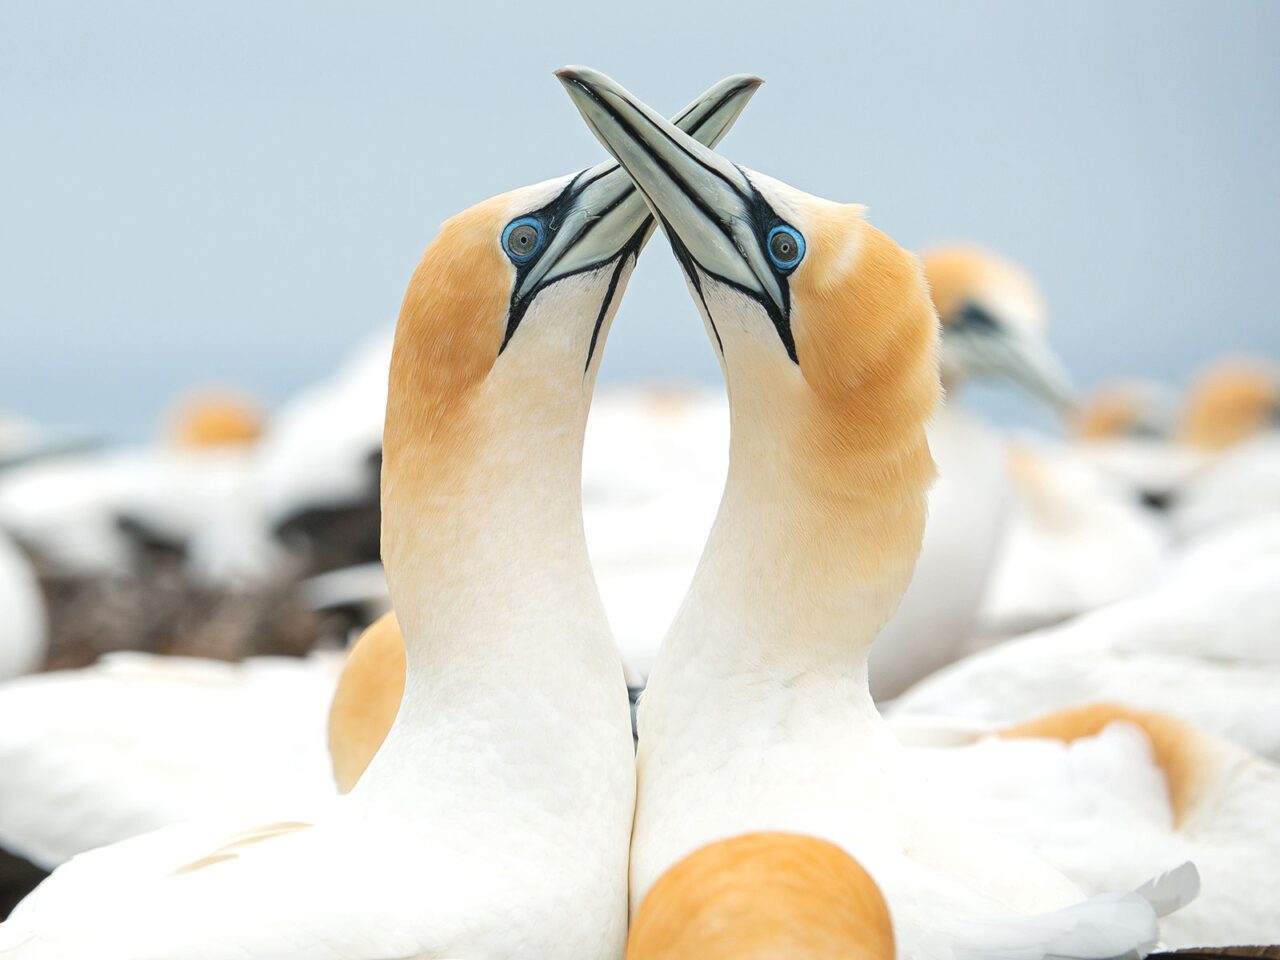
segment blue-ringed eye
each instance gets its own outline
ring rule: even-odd
[[[775,266],[781,271],[789,271],[796,268],[805,255],[805,242],[801,234],[790,226],[780,225],[774,227],[768,234],[767,245],[770,258]]]
[[[502,245],[508,256],[517,264],[523,264],[530,261],[543,244],[543,228],[540,222],[532,217],[521,217],[509,223],[502,233]]]

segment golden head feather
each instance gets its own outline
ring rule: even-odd
[[[247,446],[257,441],[263,432],[264,418],[260,407],[246,396],[229,390],[207,389],[187,396],[177,406],[171,420],[170,434],[175,445],[189,449],[205,449],[233,446]]]
[[[801,374],[810,389],[798,399],[795,462],[798,482],[809,489],[828,522],[843,517],[881,545],[882,549],[855,558],[863,576],[900,567],[908,576],[924,532],[925,494],[936,472],[923,428],[940,399],[937,352],[938,324],[917,259],[864,220],[861,207],[812,201],[805,219],[810,251],[790,282],[794,306],[793,326]]]
[[[626,950],[626,960],[777,960],[892,960],[896,953],[890,912],[876,883],[858,862],[834,844],[813,837],[784,833],[754,833],[710,844],[676,864],[650,889],[633,920]]]
[[[967,303],[979,303],[1003,315],[1008,314],[1013,321],[1021,320],[1030,332],[1043,333],[1046,314],[1044,299],[1036,283],[1027,272],[1017,265],[984,248],[971,245],[957,245],[930,249],[921,254],[933,301],[943,324],[949,324],[959,315]]]
[[[1240,442],[1270,427],[1275,427],[1280,419],[1280,372],[1271,365],[1258,360],[1219,360],[1199,375],[1189,391],[1181,431],[1184,442],[1208,450],[1220,450]]]

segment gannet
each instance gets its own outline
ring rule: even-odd
[[[196,449],[253,444],[261,437],[266,417],[254,400],[235,391],[224,389],[206,388],[181,399],[174,414],[171,429],[176,446]]]
[[[37,674],[0,684],[0,846],[48,870],[83,852],[182,821],[213,817],[253,817],[261,811],[332,795],[324,722],[342,660],[336,652],[318,652],[306,658],[257,657],[236,663],[128,651],[110,654],[87,668]]]
[[[1133,487],[1144,501],[1167,511],[1176,535],[1187,540],[1214,527],[1280,507],[1275,492],[1280,486],[1280,370],[1257,357],[1215,360],[1198,373],[1187,390],[1181,411],[1167,388],[1144,382],[1119,384],[1099,391],[1080,412],[1073,452],[1103,472]]]
[[[1280,367],[1257,359],[1219,359],[1200,371],[1188,391],[1186,403],[1179,429],[1180,438],[1190,446],[1209,451],[1223,450],[1266,431],[1280,429]]]
[[[1280,917],[1275,908],[1275,890],[1280,881],[1280,833],[1273,814],[1280,806],[1280,767],[1169,715],[1108,704],[1092,704],[1057,712],[1005,729],[972,745],[913,749],[907,752],[925,782],[990,830],[1032,847],[1089,892],[1122,889],[1178,860],[1192,859],[1202,876],[1201,896],[1161,923],[1160,936],[1169,947],[1280,942]]]
[[[194,550],[213,575],[234,579],[244,570],[260,571],[274,559],[268,554],[241,551],[235,535],[253,525],[251,470],[258,425],[253,408],[238,398],[233,405],[224,391],[203,391],[182,400],[176,413],[167,416],[163,440],[152,444],[88,451],[39,459],[8,470],[0,478],[0,523],[60,575],[79,577],[118,573],[132,562],[135,533],[188,550],[203,531],[209,538],[207,545]]]
[[[1079,442],[1106,441],[1118,438],[1150,438],[1156,440],[1168,440],[1174,434],[1179,399],[1171,388],[1157,381],[1138,379],[1125,379],[1101,383],[1082,394],[1070,419],[1071,436]]]
[[[254,469],[265,529],[305,561],[307,572],[316,573],[379,559],[379,473],[392,341],[390,329],[369,335],[336,372],[291,398],[272,419],[260,443]]]
[[[1123,380],[1100,384],[1083,395],[1070,422],[1070,452],[1111,479],[1133,490],[1135,499],[1155,509],[1162,510],[1168,506],[1172,493],[1204,460],[1203,454],[1175,440],[1181,399],[1169,385],[1149,380]]]
[[[893,960],[895,953],[893,929],[889,908],[874,880],[856,860],[835,844],[809,836],[781,832],[749,834],[714,842],[688,855],[664,874],[647,895],[634,917],[628,939],[626,960],[800,960]]]
[[[912,687],[892,703],[888,714],[895,724],[944,717],[984,724],[1022,723],[1046,712],[1104,700],[1135,709],[1165,712],[1242,745],[1260,755],[1280,761],[1280,591],[1276,591],[1276,565],[1280,560],[1280,515],[1272,513],[1204,534],[1181,548],[1153,588],[1054,627],[1038,630],[951,664]]]
[[[871,649],[870,663],[872,691],[880,701],[898,695],[910,684],[961,655],[977,627],[976,619],[1010,527],[1017,519],[1013,507],[1018,492],[1008,470],[1005,438],[982,418],[965,410],[956,399],[970,381],[995,378],[1012,381],[1056,410],[1067,410],[1075,393],[1065,369],[1045,340],[1046,308],[1038,287],[1025,270],[992,252],[973,246],[946,246],[923,252],[922,259],[934,304],[942,324],[940,367],[947,402],[938,408],[928,428],[929,445],[938,466],[938,478],[930,492],[924,542],[912,581],[899,607]]]
[[[606,330],[652,221],[623,173],[607,162],[589,170],[494,197],[450,219],[424,255],[404,298],[390,370],[382,475],[383,553],[393,603],[407,643],[406,696],[386,742],[352,793],[311,809],[282,810],[271,823],[185,824],[86,854],[55,871],[0,928],[0,956],[128,958],[260,956],[409,957],[511,956],[595,959],[622,955],[627,917],[627,855],[634,797],[633,740],[623,671],[590,570],[581,523],[580,467],[583,431]],[[712,103],[694,104],[708,126],[731,121],[759,81],[739,76],[716,86]]]
[[[983,596],[977,619],[977,636],[990,640],[1007,637],[1062,620],[1134,594],[1154,584],[1170,553],[1172,539],[1166,519],[1141,501],[1130,486],[1104,472],[1061,443],[1027,438],[1009,442],[1006,453],[1013,490],[1010,523]]]
[[[731,409],[730,469],[721,506],[687,597],[663,643],[639,706],[638,797],[631,861],[631,898],[636,908],[666,869],[708,842],[742,833],[783,830],[830,840],[857,857],[883,891],[894,918],[898,957],[1000,956],[1115,957],[1155,942],[1157,917],[1194,894],[1194,868],[1186,864],[1141,896],[1115,896],[1083,903],[1078,887],[1025,849],[988,836],[921,789],[904,770],[899,747],[872,702],[866,676],[866,650],[907,586],[923,532],[926,493],[934,471],[923,428],[939,397],[936,318],[918,262],[863,219],[863,208],[829,203],[737,166],[691,140],[600,73],[575,66],[558,74],[589,127],[629,173],[664,227],[723,365]]]
[[[1204,463],[1187,477],[1171,499],[1171,517],[1176,532],[1184,539],[1261,514],[1280,512],[1280,368],[1258,360],[1220,360],[1198,375],[1189,392],[1179,435],[1186,444],[1203,455]]]

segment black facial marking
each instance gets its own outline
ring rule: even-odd
[[[972,301],[965,301],[961,308],[950,320],[948,325],[955,331],[965,330],[974,332],[995,333],[1002,327],[1000,323],[991,312],[981,305]]]
[[[545,206],[525,215],[540,220],[545,234],[542,250],[547,250],[577,195],[575,190],[586,171],[582,171],[575,175],[559,194]],[[518,292],[527,273],[542,257],[536,255],[524,264],[513,264],[516,269],[516,278],[512,288],[512,296],[509,308],[505,333],[499,351],[499,356],[505,350],[537,291],[533,291],[524,297],[519,297]]]
[[[610,278],[608,287],[593,327],[588,353],[583,370],[585,375],[593,358],[602,324],[616,295],[619,282],[629,255],[637,256],[645,234],[651,221],[647,217],[646,226],[630,240],[624,249],[624,255],[619,257]]]
[[[721,275],[696,259],[665,220],[663,225],[676,256],[703,304],[723,356],[723,343],[703,291],[699,271],[759,303],[770,319],[789,358],[798,366],[799,362],[790,321],[791,302],[787,273],[775,270],[783,304],[782,309],[768,296]],[[769,232],[776,226],[785,223],[753,186],[746,204],[756,238],[763,250]],[[728,227],[712,211],[705,211],[708,217],[733,243],[734,239]]]
[[[703,290],[699,272],[700,267],[667,221],[663,217],[663,228],[673,252],[676,258],[703,306],[704,311],[715,337],[718,350],[723,357],[723,342]]]
[[[665,219],[663,224],[674,253],[702,302],[723,356],[723,343],[703,293],[699,271],[757,301],[769,316],[790,359],[799,366],[790,320],[790,295],[786,272],[775,270],[782,301],[781,308],[768,296],[742,286],[708,268],[694,257]],[[726,185],[745,206],[761,249],[765,250],[769,230],[786,222],[775,212],[743,171],[738,168],[749,187],[748,193],[721,171],[688,152],[661,126],[637,108],[637,113],[648,126],[679,149],[703,170]],[[664,174],[681,188],[687,199],[699,209],[705,218],[724,234],[729,241],[736,244],[732,231],[715,210],[703,200],[698,191],[691,188],[665,158],[652,150],[631,129],[629,124],[614,107],[587,85],[574,81],[579,88],[616,121],[618,125]],[[646,193],[652,208],[658,207]]]

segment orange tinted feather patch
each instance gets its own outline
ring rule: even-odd
[[[436,495],[447,491],[459,457],[474,436],[489,426],[470,414],[472,396],[499,357],[513,269],[499,247],[499,236],[510,200],[502,196],[480,203],[447,221],[424,255],[407,289],[396,329],[389,379],[382,478],[384,503],[399,496],[418,498],[420,490],[429,489]],[[395,548],[394,531],[384,530],[384,555]]]
[[[1280,411],[1280,372],[1266,364],[1245,360],[1218,362],[1198,377],[1189,394],[1182,430],[1183,439],[1190,444],[1209,450],[1220,450],[1235,444],[1272,425]]]
[[[917,260],[883,233],[863,221],[859,207],[843,206],[817,211],[810,229],[809,263],[793,277],[792,288],[797,315],[794,327],[801,371],[810,387],[810,406],[795,435],[800,446],[793,459],[806,473],[814,496],[832,518],[843,517],[860,528],[852,543],[878,542],[884,548],[873,555],[861,550],[861,564],[878,566],[913,564],[924,527],[925,495],[935,471],[923,428],[941,397],[937,359],[938,324]],[[874,511],[833,501],[850,499],[877,507]]]
[[[352,789],[380,748],[398,713],[405,685],[406,657],[402,634],[394,612],[387,612],[367,628],[350,651],[337,685],[329,716],[329,747],[334,778],[340,792],[345,793]]]
[[[714,843],[700,849],[669,869],[648,892],[631,925],[626,954],[627,960],[889,960],[896,954],[890,912],[875,882],[855,860],[836,845],[812,837],[783,833],[754,833]]]
[[[1121,437],[1131,433],[1141,420],[1141,413],[1131,392],[1121,388],[1109,389],[1105,388],[1096,391],[1082,402],[1075,414],[1072,425],[1072,432],[1076,437],[1086,440],[1101,440]]]
[[[212,866],[238,859],[237,851],[251,845],[306,829],[312,825],[299,821],[286,821],[253,828],[238,835],[213,853],[177,868],[169,875],[176,876],[191,874]]]
[[[943,324],[950,323],[968,302],[981,302],[996,289],[1006,289],[1037,314],[1043,314],[1043,301],[1037,286],[1027,273],[1014,264],[985,249],[973,246],[953,246],[923,252],[922,259],[932,298]]]
[[[1154,760],[1164,776],[1175,826],[1181,825],[1194,810],[1197,802],[1208,782],[1208,773],[1212,760],[1197,729],[1173,717],[1161,713],[1135,710],[1124,706],[1104,703],[1087,705],[1055,712],[1001,731],[999,736],[1006,739],[1027,738],[1057,739],[1065,743],[1096,736],[1112,723],[1125,721],[1142,729],[1150,742]]]
[[[206,391],[188,396],[180,403],[172,420],[170,431],[174,444],[180,447],[199,449],[252,444],[258,440],[263,431],[264,417],[259,407],[252,400],[230,391]]]

